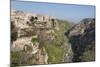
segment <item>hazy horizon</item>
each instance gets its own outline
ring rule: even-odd
[[[52,16],[59,19],[66,20],[73,22],[78,22],[82,19],[87,18],[94,18],[95,16],[95,6],[85,5],[81,5],[67,4],[56,4],[58,3],[54,4],[56,3],[51,3],[37,2],[23,1],[11,1],[11,10],[18,10],[28,12],[40,14],[49,15],[47,16]]]

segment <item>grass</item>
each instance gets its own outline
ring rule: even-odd
[[[31,63],[31,59],[28,59],[26,63],[25,59],[30,55],[27,55],[26,53],[22,51],[13,51],[15,52],[11,51],[11,67],[17,67],[21,65],[21,66],[24,65],[30,65]]]
[[[60,63],[63,58],[64,52],[65,51],[61,48],[54,45],[47,44],[46,46],[45,44],[45,48],[48,54],[48,58],[49,56],[48,61],[49,64],[54,63]]]
[[[60,30],[58,31],[54,29],[56,38],[53,40],[54,41],[48,44],[45,44],[44,46],[48,54],[48,62],[49,64],[58,63],[62,63],[64,56],[64,48],[60,47],[65,45],[63,44],[68,41],[67,40],[67,39],[65,35],[64,36],[64,32],[66,32],[70,27],[70,23],[69,23],[66,21],[58,20]]]
[[[11,66],[14,67],[20,65],[21,57],[21,52],[16,52],[18,51],[14,52],[11,52]]]

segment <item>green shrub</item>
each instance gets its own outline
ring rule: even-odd
[[[95,61],[95,51],[93,50],[90,50],[86,51],[82,54],[84,55],[80,57],[81,61],[84,62]]]
[[[33,42],[38,42],[38,38],[32,38],[32,42],[35,43]]]

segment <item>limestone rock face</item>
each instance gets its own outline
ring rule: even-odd
[[[13,10],[12,12],[11,10],[11,50],[12,58],[13,58],[11,63],[17,65],[21,65],[38,64],[44,64],[57,63],[68,62],[72,62],[72,54],[73,56],[71,46],[68,44],[67,44],[65,35],[64,34],[65,28],[64,30],[65,26],[65,23],[61,22],[63,21],[57,22],[59,21],[55,18],[50,16],[37,14],[30,13],[26,13],[21,11],[17,11]],[[17,56],[17,60],[16,58]]]
[[[54,30],[59,30],[58,24],[54,17],[52,17],[44,15],[35,14],[22,12],[23,11],[17,11],[13,10],[12,12],[11,10],[11,52],[15,53],[13,54],[17,53],[19,60],[17,60],[18,62],[12,60],[13,65],[14,64],[18,63],[19,65],[36,64],[48,64],[48,54],[44,47],[40,48],[41,46],[40,42],[41,43],[49,43],[55,39],[55,35],[56,35]]]
[[[51,30],[51,28],[54,28],[56,26],[54,25],[56,22],[55,22],[54,18],[48,16],[38,15],[38,14],[25,13],[21,11],[11,11],[11,24],[13,25],[11,26],[12,28],[11,28],[11,32],[13,33],[11,35],[13,35],[12,37],[14,38],[12,38],[12,43],[11,43],[11,51],[13,51],[13,52],[23,51],[23,53],[21,54],[26,55],[22,57],[22,58],[28,57],[25,60],[23,59],[22,60],[24,60],[24,61],[21,61],[21,63],[28,63],[27,61],[31,60],[31,64],[47,64],[48,62],[47,61],[48,60],[48,54],[46,52],[45,48],[42,49],[42,48],[39,48],[39,46],[40,45],[38,41],[35,41],[34,43],[32,42],[32,37],[34,39],[35,36],[35,39],[38,39],[40,37],[40,32],[41,32],[41,30],[43,30],[43,29],[47,29],[48,31]],[[50,34],[50,32],[47,32],[47,35],[46,35],[45,38],[50,39],[50,36],[52,41],[52,36],[51,35],[48,35],[48,34]],[[46,34],[46,33],[43,34],[44,37],[44,34]],[[15,34],[16,34],[16,37],[15,37]],[[46,36],[48,36],[47,38]],[[29,59],[30,57],[31,59]],[[45,32],[45,31],[44,31]],[[34,57],[33,57],[34,56]]]
[[[12,43],[12,47],[13,45],[12,49],[16,44],[16,48],[19,44],[21,47],[20,46],[21,49],[17,49],[19,50],[23,50],[22,49],[22,46],[26,44],[30,44],[28,43],[32,44],[31,39],[32,41],[32,36],[38,36],[38,38],[41,32],[41,34],[44,34],[46,35],[43,35],[43,38],[47,39],[45,38],[50,39],[51,37],[51,40],[55,38],[54,37],[52,34],[55,32],[51,29],[54,28],[56,28],[57,25],[55,24],[57,23],[54,18],[47,16],[39,15],[37,14],[25,13],[21,11],[12,11],[11,14],[11,23],[13,24],[13,28],[12,29],[11,28],[12,32],[16,32],[17,33],[16,38],[17,36],[17,40]],[[44,30],[46,31],[43,31],[43,33],[42,32],[42,30]]]

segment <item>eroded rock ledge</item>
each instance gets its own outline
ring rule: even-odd
[[[35,14],[31,13],[26,13],[21,11],[17,11],[13,10],[12,12],[11,10],[11,63],[15,65],[22,65],[39,64],[47,64],[56,63],[69,62],[73,62],[71,61],[72,59],[72,51],[70,45],[68,45],[66,41],[67,41],[65,36],[64,33],[66,27],[65,23],[62,22],[57,20],[56,18],[44,15]],[[68,47],[66,50],[65,47]],[[63,52],[66,51],[65,53]]]

